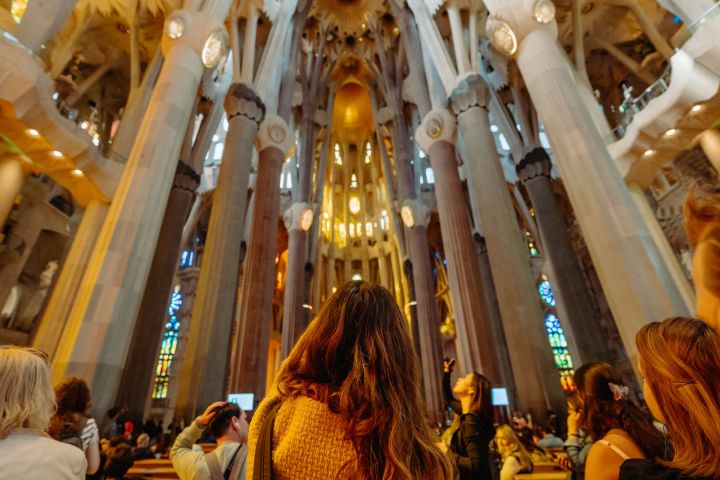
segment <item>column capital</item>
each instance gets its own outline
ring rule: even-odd
[[[294,145],[294,138],[286,122],[280,116],[273,114],[268,114],[260,124],[256,139],[256,147],[259,153],[270,147],[274,147],[282,151],[286,158]]]
[[[166,59],[170,50],[177,46],[181,46],[192,49],[200,56],[205,68],[214,68],[227,49],[227,32],[222,20],[227,13],[227,8],[206,8],[198,12],[182,9],[173,11],[166,19],[163,26],[163,33],[161,41],[161,47]],[[211,42],[216,53],[203,57],[204,46]],[[221,47],[219,53],[215,47],[219,45]]]
[[[402,202],[400,210],[401,217],[404,224],[407,228],[422,227],[427,227],[430,220],[430,211],[426,204],[419,197],[414,199],[407,199]]]
[[[475,107],[479,107],[487,110],[489,98],[489,90],[485,81],[479,74],[470,72],[459,77],[452,91],[448,100],[448,105],[453,111],[455,115],[459,115],[469,109]]]
[[[304,232],[308,232],[314,220],[313,209],[313,205],[307,202],[295,202],[285,212],[283,216],[284,223],[288,231],[297,230]]]
[[[265,114],[265,107],[261,99],[249,85],[242,83],[235,83],[230,86],[224,104],[225,110],[228,116],[228,120],[240,115],[244,116],[258,125],[263,121]]]
[[[199,174],[188,164],[180,160],[178,163],[173,181],[173,188],[178,188],[193,193],[197,190],[201,179]]]
[[[517,174],[520,180],[524,183],[539,177],[545,177],[550,178],[552,163],[546,151],[542,147],[538,147],[526,153],[522,160],[516,165]]]
[[[444,141],[451,144],[455,144],[456,136],[456,121],[454,116],[447,109],[438,110],[429,111],[424,117],[421,124],[416,128],[414,139],[426,155],[429,155],[431,148],[436,141]]]
[[[552,0],[487,0],[485,4],[489,12],[486,24],[486,31],[492,45],[501,53],[507,56],[515,56],[519,50],[524,39],[532,32],[538,30],[545,30],[556,38],[558,33],[558,28],[555,19],[555,7]],[[536,61],[541,62],[541,57]]]

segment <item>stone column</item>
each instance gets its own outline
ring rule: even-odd
[[[157,358],[157,348],[167,317],[168,298],[172,289],[174,275],[177,269],[180,252],[183,247],[181,240],[183,228],[194,199],[196,190],[199,185],[200,177],[190,166],[181,160],[178,164],[162,224],[158,242],[152,261],[146,288],[144,292],[136,324],[117,396],[116,405],[122,405],[128,408],[128,412],[133,419],[142,422],[146,404],[150,395]]]
[[[245,261],[237,327],[233,338],[230,371],[229,390],[235,392],[253,392],[257,403],[265,396],[267,378],[268,350],[272,319],[272,301],[274,289],[276,244],[279,212],[279,180],[283,163],[293,144],[292,135],[285,121],[277,115],[267,115],[260,126],[256,146],[259,152],[259,161],[255,192],[255,202],[253,211],[251,233]]]
[[[35,1],[29,2],[24,17],[14,33],[15,37],[30,50],[37,52],[44,46],[45,42],[52,38],[62,27],[76,4],[78,0],[50,0],[46,1]]]
[[[12,209],[15,199],[21,190],[25,180],[25,174],[19,157],[15,156],[10,156],[5,159],[0,161],[0,242],[3,238],[1,232]]]
[[[491,13],[488,23],[488,31],[511,30],[517,42],[504,51],[515,58],[536,109],[549,137],[567,191],[630,360],[633,366],[637,365],[635,334],[644,324],[671,316],[689,314],[681,295],[620,175],[580,98],[566,56],[557,44],[557,25],[551,16],[546,17],[548,23],[542,24],[536,20],[532,4],[518,0],[503,1],[487,0],[486,4]],[[504,18],[501,24],[497,16]]]
[[[533,206],[544,253],[552,268],[551,278],[554,292],[566,335],[569,341],[574,361],[578,366],[592,360],[613,361],[606,343],[598,340],[605,336],[600,323],[600,318],[582,270],[575,253],[558,201],[552,188],[550,173],[552,166],[550,159],[543,148],[535,148],[526,155],[517,166],[518,176],[525,186]]]
[[[77,231],[73,239],[69,251],[46,308],[41,322],[33,341],[33,347],[46,352],[51,360],[53,359],[69,314],[74,302],[75,296],[87,266],[93,249],[108,211],[108,205],[93,200],[85,209]]]
[[[412,285],[417,313],[414,317],[413,339],[418,348],[421,364],[426,406],[432,422],[440,421],[439,413],[443,410],[444,401],[441,388],[441,377],[442,355],[440,333],[440,323],[435,296],[435,288],[427,235],[427,227],[430,217],[430,211],[419,198],[402,202],[402,216],[411,257]]]
[[[495,286],[517,388],[517,398],[525,405],[538,414],[548,407],[560,409],[564,406],[564,398],[557,369],[554,364],[544,325],[544,316],[530,269],[528,253],[499,159],[489,123],[487,106],[489,94],[486,84],[478,74],[469,74],[460,79],[451,95],[450,103],[456,116],[467,154],[466,166],[474,188],[470,193],[477,196],[477,205],[486,241]]]
[[[696,298],[695,293],[684,271],[676,254],[670,244],[658,221],[656,214],[652,209],[649,203],[645,189],[636,182],[632,182],[626,185],[632,197],[639,210],[645,224],[650,232],[656,246],[660,252],[661,256],[681,294],[685,305],[690,312],[694,311]]]
[[[200,276],[193,306],[192,322],[185,352],[185,359],[176,412],[185,418],[193,418],[197,410],[223,397],[227,372],[226,366],[237,297],[239,274],[250,168],[252,162],[253,146],[259,125],[264,115],[264,104],[251,88],[241,83],[235,83],[229,90],[225,100],[225,107],[229,123],[218,180],[218,185],[213,194],[213,201]]]
[[[478,263],[467,259],[474,257],[475,249],[462,184],[460,180],[454,146],[456,129],[454,117],[445,110],[433,110],[426,115],[415,135],[416,141],[428,156],[435,175],[435,189],[444,250],[447,262],[447,272],[457,331],[456,344],[460,371],[464,373],[472,371],[482,372],[494,383],[501,383],[511,387],[501,373],[499,358],[497,351],[503,345],[497,343],[497,334],[487,320],[487,311]]]
[[[492,327],[493,343],[499,363],[499,379],[495,383],[498,387],[507,387],[512,404],[516,403],[513,373],[505,333],[502,324],[502,320],[495,287],[492,275],[489,257],[485,240],[480,234],[476,233],[473,236],[480,274],[480,280],[485,298],[487,321]]]
[[[300,202],[292,205],[284,214],[284,222],[288,232],[288,262],[285,283],[281,346],[281,360],[287,357],[303,330],[305,322],[303,309],[305,288],[305,269],[307,249],[307,231],[312,226],[313,216],[310,203]]]
[[[155,248],[182,143],[193,107],[194,99],[204,69],[201,59],[201,50],[208,34],[224,27],[219,19],[225,17],[230,2],[216,3],[210,13],[179,11],[172,14],[192,18],[192,22],[187,21],[184,35],[176,39],[163,38],[165,60],[147,112],[125,168],[80,287],[53,364],[56,381],[70,375],[83,377],[91,387],[94,415],[101,416],[112,404],[116,395]]]

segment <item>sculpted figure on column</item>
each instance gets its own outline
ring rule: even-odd
[[[643,324],[675,315],[687,315],[687,310],[677,285],[655,244],[581,99],[566,56],[558,45],[554,3],[548,0],[485,0],[490,13],[486,27],[489,38],[496,49],[515,59],[540,118],[550,139],[560,172],[595,266],[632,364],[637,365],[634,335]]]

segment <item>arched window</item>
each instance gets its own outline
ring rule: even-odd
[[[341,154],[340,145],[336,143],[334,147],[334,149],[335,163],[338,165],[342,165],[342,158]]]
[[[181,291],[180,285],[176,285],[171,295],[168,310],[168,315],[164,330],[160,351],[155,372],[155,377],[152,392],[152,399],[163,399],[167,397],[169,381],[171,377],[171,369],[177,347],[180,324],[178,314],[183,302],[183,295]]]
[[[366,142],[365,153],[365,164],[367,164],[371,163],[372,157],[372,147],[370,142]]]
[[[574,367],[568,348],[568,343],[558,317],[556,306],[557,302],[551,285],[547,278],[543,275],[542,280],[537,288],[545,308],[545,327],[556,367],[559,372],[563,389],[567,391],[574,390],[575,386],[573,381]]]

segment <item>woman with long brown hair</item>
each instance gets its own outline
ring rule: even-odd
[[[338,479],[451,479],[451,467],[437,446],[425,418],[425,410],[419,388],[421,384],[417,363],[405,319],[389,292],[382,287],[365,282],[350,282],[335,292],[298,341],[279,371],[272,393],[261,402],[250,425],[248,478],[300,479],[307,478]]]
[[[446,453],[454,464],[461,480],[491,480],[489,445],[493,438],[495,431],[493,425],[493,412],[490,380],[479,373],[473,372],[458,378],[455,386],[451,388],[450,378],[454,361],[445,361],[444,366],[443,389],[446,403],[460,418],[458,427],[452,436]]]
[[[575,373],[574,378],[582,408],[579,421],[588,431],[594,442],[588,453],[585,470],[585,478],[595,480],[618,480],[620,467],[625,460],[632,458],[661,459],[668,455],[670,448],[664,437],[654,426],[651,418],[642,411],[629,397],[629,388],[623,384],[622,377],[615,368],[605,362],[589,362],[580,367]]]
[[[720,187],[707,182],[700,182],[693,185],[689,190],[684,209],[684,222],[689,241],[694,250],[692,268],[692,274],[695,285],[696,297],[696,315],[716,330],[720,332]]]
[[[655,418],[664,423],[667,427],[674,446],[674,455],[670,460],[657,463],[648,461],[630,460],[623,464],[620,478],[638,480],[651,479],[673,480],[678,479],[720,479],[720,335],[701,320],[682,317],[677,317],[646,325],[637,333],[636,340],[639,356],[639,367],[644,376],[643,390],[648,405]]]

